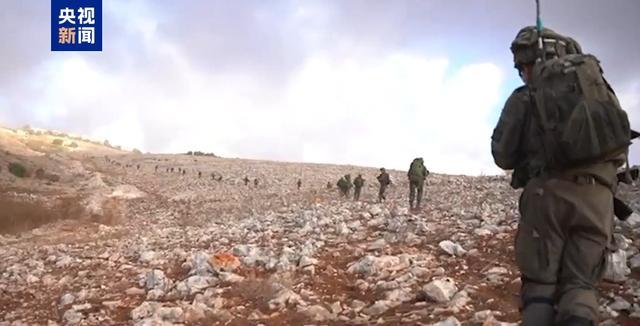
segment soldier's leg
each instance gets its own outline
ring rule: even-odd
[[[598,323],[599,311],[596,284],[602,276],[605,264],[606,247],[611,237],[613,218],[613,198],[611,190],[604,186],[594,183],[580,184],[566,182],[558,189],[566,199],[575,206],[571,216],[563,258],[558,288],[558,320],[561,324],[566,320],[577,317],[589,321],[594,325]]]
[[[413,206],[416,190],[416,185],[411,181],[410,180],[409,187],[410,185],[409,200],[410,207],[412,210],[414,206]]]
[[[416,204],[416,208],[420,208],[423,194],[423,189],[424,183],[422,182],[417,185],[417,193]]]
[[[519,208],[521,216],[516,236],[515,245],[516,262],[521,272],[522,284],[521,292],[522,320],[524,326],[543,325],[554,325],[555,315],[554,303],[557,286],[557,276],[562,255],[563,241],[559,212],[563,210],[561,201],[549,190],[545,180],[533,179],[525,188],[521,196]]]

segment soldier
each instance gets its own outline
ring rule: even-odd
[[[326,188],[329,189],[333,188],[332,187],[332,183],[330,181],[328,182],[327,183]]]
[[[350,174],[347,174],[341,178],[337,183],[337,185],[341,193],[344,197],[348,197],[349,195],[350,190],[353,186],[351,179]]]
[[[301,189],[302,181],[301,179],[298,179],[297,184],[297,189],[299,190]]]
[[[158,169],[158,165],[156,165],[155,167],[155,171],[157,174]]]
[[[186,169],[182,169],[182,175],[185,175],[186,173]]]
[[[255,178],[254,181],[254,187],[255,187],[257,188],[259,184],[259,182],[258,178]]]
[[[172,174],[174,171],[174,167],[171,167],[170,170]]]
[[[539,39],[536,27],[526,27],[519,31],[511,46],[515,64],[525,85],[517,88],[507,100],[492,136],[492,154],[496,164],[507,171],[513,169],[511,184],[514,188],[524,188],[519,201],[520,218],[515,243],[516,262],[520,270],[522,283],[521,292],[523,325],[598,325],[599,308],[595,286],[601,277],[608,243],[612,237],[613,217],[613,195],[616,184],[616,169],[624,162],[629,142],[629,124],[626,114],[619,106],[610,87],[602,77],[601,70],[593,57],[582,55],[580,47],[573,39],[558,34],[549,29],[542,30],[543,37]],[[569,130],[569,123],[584,121],[586,113],[590,122]],[[562,140],[574,146],[560,148],[557,136],[562,131]],[[569,115],[565,110],[572,112],[570,121],[558,121]],[[589,110],[606,110],[606,114],[595,114]],[[549,128],[551,120],[560,130]],[[598,152],[606,148],[612,151]],[[562,69],[553,71],[554,66]]]
[[[250,181],[248,177],[246,175],[244,178],[244,183],[246,187],[248,185]]]
[[[200,171],[198,171],[198,178],[201,178],[202,174],[202,172]]]
[[[222,181],[222,175],[219,175],[217,180],[218,182]]]
[[[378,182],[379,180],[380,188],[379,186],[378,202],[382,202],[386,200],[385,193],[387,186],[392,183],[391,182],[389,174],[386,172],[385,168],[381,168],[380,170],[381,174],[377,177]]]
[[[137,170],[140,170],[140,164],[137,164],[136,168],[137,166]]]
[[[215,181],[215,173],[212,172],[211,175],[211,179]]]
[[[410,166],[409,170],[407,174],[409,181],[410,188],[409,201],[410,205],[410,209],[420,209],[420,205],[423,194],[423,190],[424,182],[429,173],[424,164],[423,158],[415,158],[412,162]],[[414,200],[416,201],[416,207],[413,206]],[[417,198],[416,195],[416,189],[417,191]]]
[[[354,179],[353,185],[354,183],[354,200],[357,201],[359,200],[361,192],[361,190],[364,185],[364,180],[361,174],[357,174],[359,175]]]

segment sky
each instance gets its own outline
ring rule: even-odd
[[[175,153],[198,150],[229,157],[301,162],[348,164],[406,170],[414,157],[424,157],[426,166],[433,172],[472,175],[502,173],[491,160],[490,137],[506,98],[521,83],[513,66],[509,45],[519,29],[536,21],[534,0],[388,0],[262,1],[172,0],[103,0],[103,52],[50,52],[50,0],[3,0],[0,12],[0,125],[15,127],[26,125],[65,131],[152,153]],[[576,39],[585,51],[597,55],[633,126],[640,129],[640,42],[635,42],[640,26],[640,1],[634,0],[542,0],[542,16],[545,26]],[[631,162],[640,159],[638,145],[632,146]]]

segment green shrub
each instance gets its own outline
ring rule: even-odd
[[[78,146],[79,145],[75,142],[71,142],[68,146],[72,148],[77,148]]]
[[[9,172],[15,176],[21,178],[27,177],[27,171],[25,167],[19,163],[9,163],[8,168]]]
[[[55,139],[51,142],[55,145],[62,146],[64,142],[62,139]]]

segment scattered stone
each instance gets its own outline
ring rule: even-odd
[[[321,305],[315,305],[308,307],[301,310],[300,311],[302,314],[314,321],[325,321],[334,319],[335,317],[334,315]]]
[[[69,305],[73,303],[75,300],[76,299],[74,295],[70,293],[65,293],[60,299],[60,305],[63,306]]]
[[[444,279],[434,280],[423,287],[423,290],[427,298],[439,303],[445,303],[450,301],[453,296],[457,291],[457,288],[454,281],[448,277]]]
[[[70,325],[74,325],[78,324],[84,319],[84,315],[80,312],[77,311],[73,309],[70,309],[65,312],[62,319],[64,320],[65,324]]]
[[[631,307],[631,304],[623,298],[619,296],[616,296],[613,303],[609,304],[610,308],[616,311],[629,311]]]
[[[146,251],[142,253],[141,253],[139,258],[139,262],[145,264],[150,263],[155,259],[156,255],[157,254],[153,251]]]
[[[460,256],[465,254],[466,250],[460,245],[449,240],[444,240],[439,243],[439,247],[443,250],[450,255],[455,256]]]

